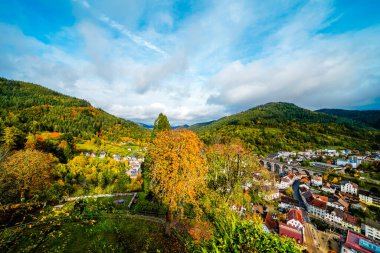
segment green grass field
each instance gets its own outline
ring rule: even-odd
[[[0,232],[0,244],[1,252],[184,252],[183,247],[176,238],[166,236],[164,225],[144,220],[138,220],[134,218],[112,219],[101,219],[92,225],[79,222],[69,222],[57,225],[42,226],[9,231],[4,231]]]
[[[97,145],[94,143],[90,141],[84,141],[86,142],[76,144],[76,149],[80,152],[100,152],[103,150],[109,155],[120,154],[118,155],[125,156],[130,156],[135,153],[138,153],[139,147],[140,146],[132,145],[124,145],[120,144],[106,143],[101,145]]]

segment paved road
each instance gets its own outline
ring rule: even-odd
[[[71,197],[62,199],[61,202],[65,202],[78,200],[83,199],[91,198],[108,197],[122,196],[126,196],[131,195],[131,196],[135,194],[135,192],[131,192],[127,193],[121,193],[107,194],[103,194],[93,195],[85,196]]]
[[[313,225],[309,223],[305,223],[305,243],[309,252],[316,253],[322,253],[325,251],[322,251],[320,246],[321,246],[320,240],[318,236],[318,234]]]

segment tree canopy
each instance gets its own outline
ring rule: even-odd
[[[160,113],[156,120],[155,119],[154,126],[152,134],[154,138],[156,136],[158,132],[168,130],[172,129],[171,128],[170,124],[168,120],[167,116],[161,113]]]
[[[51,184],[52,169],[57,160],[53,155],[36,150],[23,150],[17,151],[6,159],[0,168],[0,172],[2,181],[1,188],[1,192],[2,198],[9,197],[13,194],[17,192],[19,200],[23,201],[29,198],[33,198],[35,194]],[[1,199],[1,203],[5,200]]]
[[[197,206],[197,200],[205,186],[207,174],[207,167],[205,161],[202,142],[198,138],[196,134],[188,130],[180,129],[182,130],[171,130],[159,132],[156,138],[153,142],[153,146],[149,151],[149,156],[151,163],[149,171],[152,187],[152,191],[161,199],[163,203],[167,204],[169,209],[168,216],[170,222],[173,218],[174,212],[180,216],[183,214],[185,204],[189,204]]]

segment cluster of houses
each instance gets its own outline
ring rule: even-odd
[[[273,232],[295,239],[299,244],[303,244],[305,240],[305,215],[322,220],[331,225],[349,232],[347,238],[348,242],[344,243],[346,249],[364,249],[358,242],[354,244],[351,237],[355,236],[362,241],[365,240],[372,243],[371,247],[375,247],[380,239],[380,227],[378,222],[367,219],[363,222],[348,212],[350,207],[361,208],[362,202],[377,201],[378,204],[379,199],[371,193],[359,190],[358,185],[352,182],[346,181],[336,184],[323,184],[323,179],[319,176],[312,176],[311,179],[303,171],[295,173],[291,173],[281,178],[280,182],[266,181],[262,180],[259,175],[255,175],[253,180],[261,180],[262,186],[263,197],[267,200],[278,200],[280,210],[286,213],[286,219],[281,221],[279,220],[277,212],[268,212],[264,206],[251,204],[249,208],[233,206],[231,208],[242,215],[246,212],[249,211],[258,215],[262,218],[263,224],[263,230],[268,233]],[[285,195],[281,192],[288,187],[291,187],[296,180],[300,180],[299,190],[300,196],[299,200]],[[328,197],[316,193],[311,186],[316,186],[323,191],[331,193]],[[243,186],[245,190],[249,189],[252,185],[248,183]],[[300,207],[302,203],[307,208],[303,211]],[[366,199],[362,198],[360,194],[365,194]],[[346,252],[355,252],[353,251],[343,251]],[[359,252],[367,252],[365,251],[356,251]],[[376,251],[367,251],[370,252],[378,252]]]
[[[349,165],[353,168],[357,168],[361,163],[365,162],[380,161],[380,152],[372,153],[368,152],[365,154],[360,154],[356,151],[348,150],[343,150],[327,149],[321,150],[309,150],[297,152],[293,151],[281,151],[275,154],[267,157],[274,159],[277,159],[286,163],[290,165],[300,165],[300,163],[304,161],[315,160],[319,158],[325,159],[332,158],[335,164],[322,163],[318,162],[312,163],[309,165],[319,168],[324,168],[322,169],[331,168],[344,167]],[[338,158],[343,157],[345,158]]]
[[[124,161],[128,161],[129,168],[126,172],[126,174],[132,178],[137,177],[140,173],[141,175],[141,165],[144,161],[144,158],[138,158],[131,156],[122,157],[118,154],[115,154],[111,157],[116,161],[120,162]],[[107,154],[104,150],[99,153],[98,157],[97,154],[93,152],[86,152],[84,155],[88,157],[97,157],[101,159],[104,159]]]

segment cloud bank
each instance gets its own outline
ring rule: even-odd
[[[337,8],[334,2],[291,2],[235,1],[199,3],[184,7],[170,2],[154,4],[143,1],[128,3],[121,1],[73,1],[72,6],[75,22],[50,33],[44,41],[30,33],[26,33],[22,27],[2,21],[0,27],[1,36],[0,41],[0,75],[9,78],[35,82],[66,94],[86,99],[94,105],[118,116],[150,124],[160,112],[166,113],[173,124],[180,124],[207,121],[244,110],[263,103],[274,101],[288,101],[310,109],[329,108],[379,108],[380,94],[380,24],[376,23],[353,29],[334,29],[343,18],[344,12]]]

